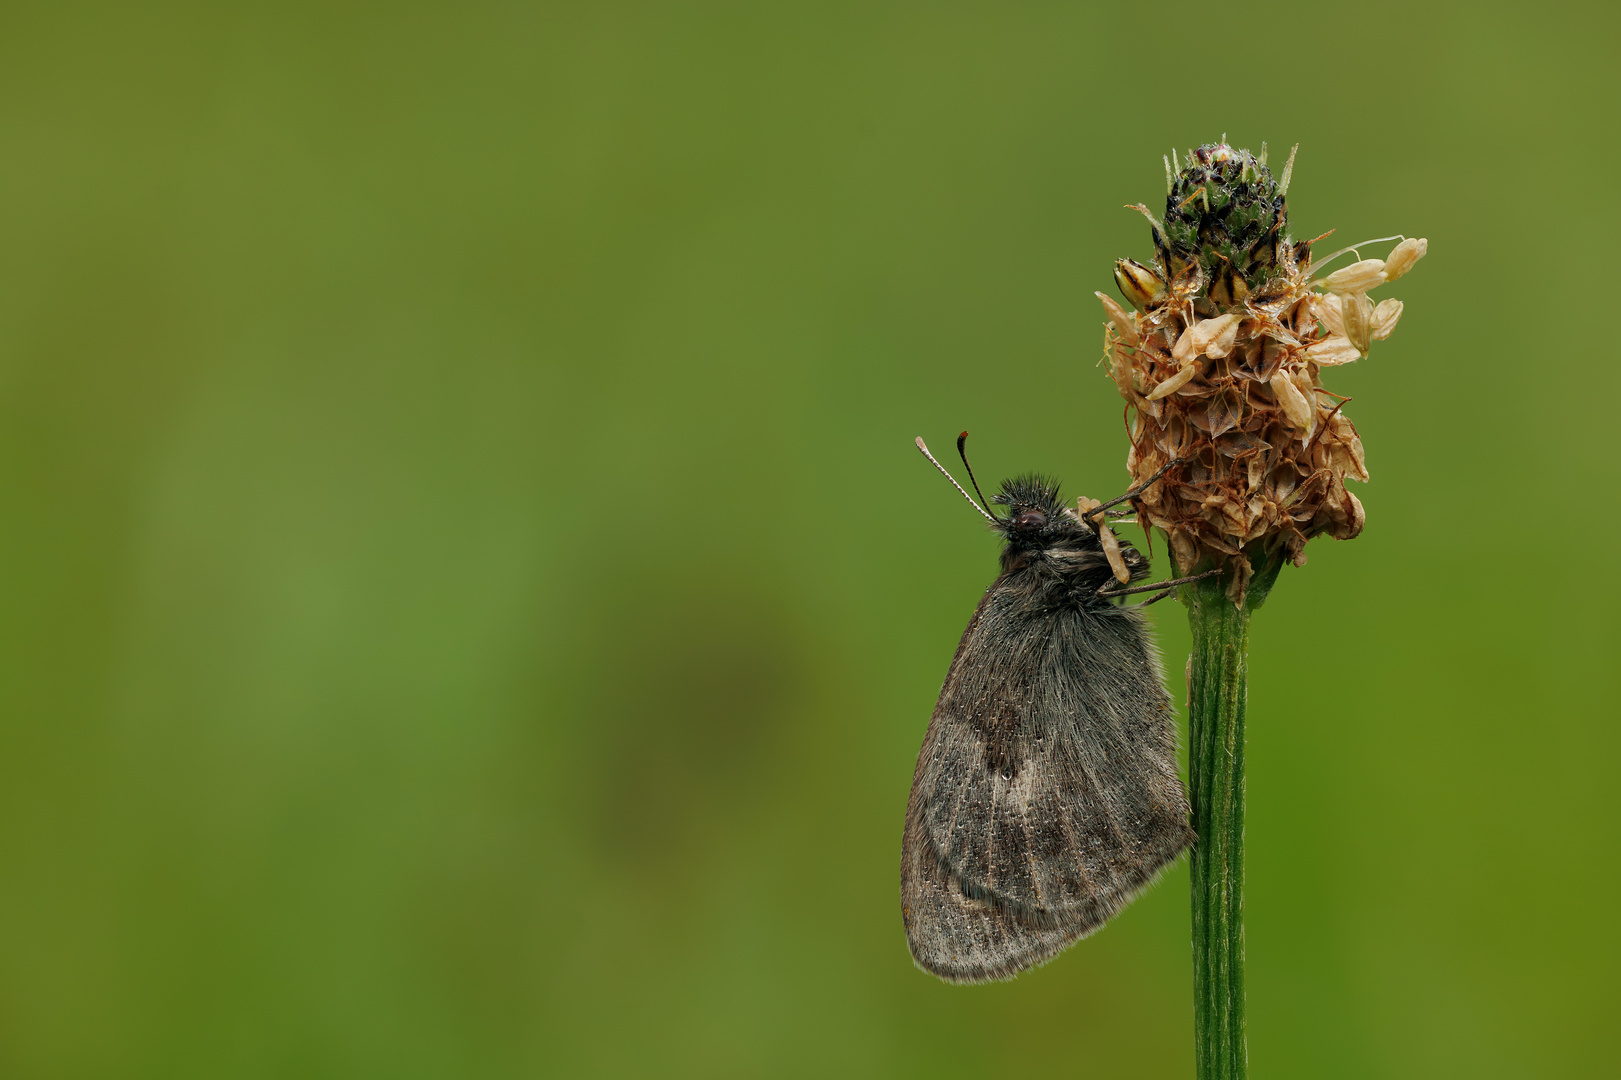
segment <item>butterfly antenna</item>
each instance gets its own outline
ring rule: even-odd
[[[1001,526],[1000,520],[976,504],[973,499],[938,461],[934,457],[921,437],[917,437],[915,441],[917,446],[922,453],[953,485],[963,496],[976,511],[981,513],[985,516],[995,525]]]
[[[964,431],[957,437],[957,448],[961,459],[968,473],[975,492],[979,497],[981,505],[985,508],[986,512],[990,513],[987,503],[978,485],[970,464],[966,456],[965,447],[968,432]]]

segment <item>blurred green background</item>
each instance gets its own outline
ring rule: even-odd
[[[912,969],[898,916],[898,839],[915,753],[956,639],[994,567],[995,542],[910,445],[972,429],[982,476],[1051,469],[1072,493],[1113,496],[1126,484],[1120,402],[1096,363],[1112,260],[1148,254],[1146,225],[1121,204],[1163,198],[1161,153],[1216,139],[1301,151],[1290,196],[1295,236],[1427,235],[1432,253],[1397,287],[1408,313],[1370,360],[1331,373],[1368,446],[1367,533],[1353,543],[1316,542],[1256,620],[1251,690],[1248,926],[1251,1056],[1256,1077],[1592,1077],[1614,1069],[1617,945],[1617,350],[1614,329],[1621,23],[1610,5],[581,4],[6,5],[0,49],[0,1073],[8,1077],[1191,1076],[1186,867],[1093,938],[1013,984],[950,989]],[[1188,630],[1170,604],[1154,608],[1178,701]]]

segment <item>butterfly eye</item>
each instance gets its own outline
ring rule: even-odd
[[[1029,509],[1019,513],[1014,520],[1014,525],[1018,530],[1028,532],[1040,530],[1046,526],[1048,517],[1040,510]]]

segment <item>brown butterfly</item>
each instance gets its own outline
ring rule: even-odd
[[[1134,588],[1112,588],[1117,568],[1133,582],[1149,575],[1148,561],[1128,542],[1114,536],[1100,505],[1081,513],[1062,504],[1057,483],[1033,474],[1006,481],[994,501],[1008,508],[1005,517],[983,510],[1003,539],[1000,573],[981,600],[957,648],[919,754],[906,815],[901,876],[902,910],[909,946],[918,966],[945,980],[962,984],[1007,978],[1045,961],[1096,929],[1145,889],[1193,840],[1187,797],[1177,771],[1173,716],[1158,656],[1143,615],[1113,602],[1116,596],[1180,584],[1185,579]]]

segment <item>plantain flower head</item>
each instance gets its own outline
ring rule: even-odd
[[[1131,446],[1126,463],[1137,486],[1172,466],[1134,500],[1140,525],[1164,530],[1181,573],[1222,567],[1230,598],[1241,603],[1254,569],[1283,558],[1303,566],[1307,541],[1320,534],[1348,540],[1363,530],[1364,508],[1344,482],[1368,480],[1362,443],[1340,397],[1321,386],[1322,370],[1362,358],[1393,330],[1403,311],[1400,300],[1368,296],[1410,270],[1427,251],[1427,240],[1402,238],[1386,258],[1362,258],[1360,250],[1344,249],[1314,260],[1311,241],[1294,242],[1288,234],[1286,201],[1294,154],[1276,180],[1267,166],[1265,146],[1259,156],[1220,143],[1166,159],[1167,196],[1162,219],[1145,206],[1133,206],[1150,221],[1154,253],[1152,266],[1124,258],[1116,264],[1115,279],[1130,308],[1099,292],[1106,313],[1105,348],[1110,375],[1128,405]],[[1357,258],[1330,271],[1327,266],[1347,253]]]

